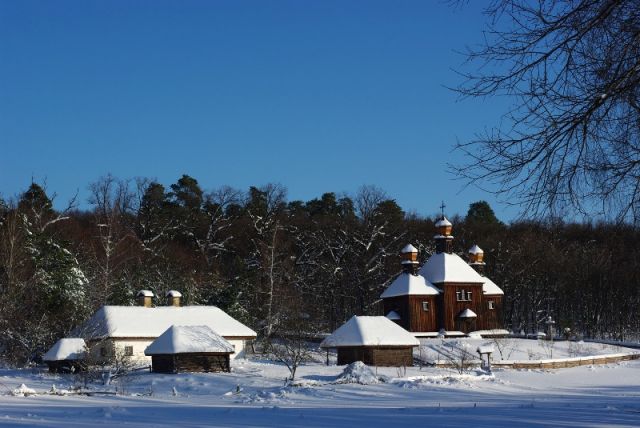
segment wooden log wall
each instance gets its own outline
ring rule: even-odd
[[[482,295],[482,284],[466,283],[447,283],[436,285],[443,290],[442,304],[443,306],[443,327],[448,331],[459,331],[468,332],[478,329],[477,319],[470,325],[460,324],[457,315],[465,309],[468,308],[477,314],[482,313],[483,296]],[[457,291],[471,292],[471,301],[457,301]]]
[[[73,360],[61,360],[57,361],[47,361],[48,369],[50,373],[74,373],[86,370],[85,369],[85,366],[81,361]]]
[[[502,313],[503,313],[503,295],[483,295],[482,311],[478,313],[479,319],[478,329],[489,330],[504,328]],[[493,300],[494,304],[494,309],[489,309],[488,302]]]
[[[378,347],[346,347],[338,348],[338,365],[343,365],[352,363],[356,361],[362,361],[365,365],[378,366],[400,367],[413,365],[413,349],[411,346],[407,347],[387,347],[382,346]]]
[[[204,353],[190,353],[188,354],[164,355],[156,355],[152,356],[152,370],[155,372],[169,373],[190,372],[230,372],[230,358],[229,354]]]
[[[408,331],[415,332],[423,332],[438,331],[436,313],[437,309],[435,296],[425,295],[412,295],[410,296],[400,296],[384,299],[384,315],[388,314],[392,310],[397,312],[401,318],[397,323]],[[424,311],[423,306],[423,302],[428,302],[429,311]]]

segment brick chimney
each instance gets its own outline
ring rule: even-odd
[[[140,290],[137,294],[136,296],[137,300],[139,306],[147,307],[148,308],[152,307],[154,294],[151,290]]]
[[[182,294],[178,291],[174,290],[170,290],[166,293],[165,297],[167,298],[167,306],[181,307]]]

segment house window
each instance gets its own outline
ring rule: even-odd
[[[472,299],[472,291],[460,290],[456,292],[456,300],[459,301],[471,301]]]
[[[494,302],[495,301],[488,301],[488,309],[491,310],[495,309]]]
[[[106,347],[102,346],[104,347],[100,347],[100,356],[102,357],[106,357],[107,355],[107,351]]]
[[[427,301],[423,301],[422,304],[423,311],[427,312],[428,310],[429,312],[429,302]]]
[[[124,349],[124,355],[127,356],[133,356],[133,346],[125,346]]]

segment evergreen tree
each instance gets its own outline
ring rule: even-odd
[[[478,223],[493,225],[502,224],[497,218],[493,210],[487,202],[482,200],[470,204],[467,214],[466,219],[467,222]]]
[[[86,296],[87,278],[81,269],[75,256],[52,238],[43,234],[31,233],[27,241],[27,247],[32,260],[34,270],[32,279],[37,311],[48,315],[50,322],[49,326],[56,335],[64,335],[85,318],[90,310]]]

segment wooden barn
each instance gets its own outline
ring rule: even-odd
[[[83,360],[86,358],[87,352],[85,341],[81,338],[64,338],[57,341],[47,353],[43,357],[43,361],[47,363],[50,372],[55,373],[69,373],[83,370]]]
[[[230,355],[235,351],[230,343],[207,326],[173,326],[168,329],[146,348],[145,355],[150,356],[152,360],[152,371],[163,373],[196,372],[230,372]]]
[[[338,355],[337,365],[349,364],[359,360],[368,365],[379,366],[393,366],[400,367],[413,365],[413,348],[419,346],[419,341],[411,334],[388,318],[381,316],[355,316],[335,331],[320,344],[321,348],[336,348]]]
[[[380,296],[383,302],[383,311],[398,324],[419,337],[435,337],[444,330],[446,336],[461,336],[476,330],[485,335],[502,335],[507,332],[503,329],[501,312],[504,292],[492,281],[484,275],[484,252],[475,244],[469,251],[469,262],[465,261],[452,251],[453,238],[452,234],[453,226],[444,216],[436,222],[435,253],[419,269],[418,250],[410,244],[401,250],[401,256],[403,271]]]

